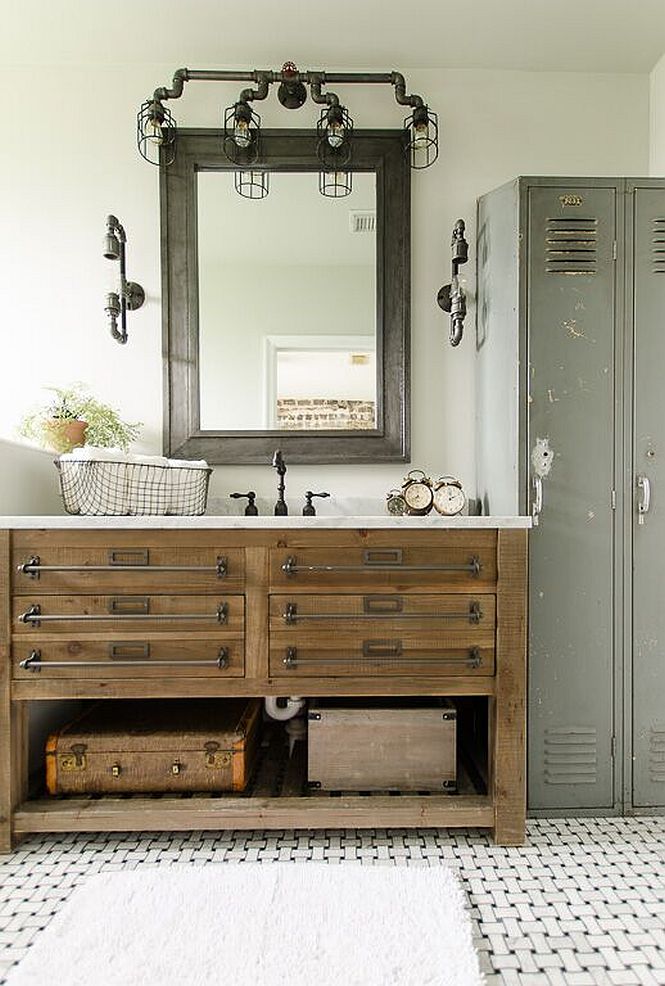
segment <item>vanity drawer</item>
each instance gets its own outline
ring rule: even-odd
[[[405,544],[393,546],[361,547],[302,547],[271,550],[271,586],[291,593],[313,587],[322,587],[364,590],[385,587],[400,591],[412,588],[473,591],[475,586],[493,586],[496,581],[496,553],[494,547],[479,546]]]
[[[319,631],[347,632],[354,631],[365,636],[379,636],[399,631],[446,632],[467,629],[483,630],[495,627],[495,596],[490,594],[419,594],[375,593],[363,594],[315,594],[271,595],[270,600],[270,622],[271,632],[291,628],[294,635]]]
[[[13,678],[21,679],[32,678],[67,679],[105,678],[240,677],[244,676],[244,641],[240,636],[206,635],[195,635],[179,638],[129,636],[125,635],[112,639],[49,639],[30,637],[22,640],[15,637],[12,650]]]
[[[457,631],[445,634],[430,631],[424,634],[410,632],[400,633],[392,632],[382,635],[362,636],[345,633],[304,634],[298,635],[282,631],[272,633],[270,640],[270,674],[272,678],[327,677],[349,677],[358,678],[414,675],[433,676],[490,676],[494,674],[494,630],[486,631]]]
[[[38,540],[32,548],[14,548],[12,555],[13,587],[15,594],[56,593],[87,594],[105,592],[135,595],[148,592],[215,593],[244,589],[244,551],[239,548],[176,546],[129,547],[66,545],[39,545]]]
[[[16,595],[12,602],[13,628],[14,634],[51,635],[57,633],[83,633],[101,631],[115,632],[129,629],[131,633],[203,631],[217,628],[238,634],[244,633],[244,596],[182,595],[178,596],[156,595],[62,596],[48,595],[43,598]]]

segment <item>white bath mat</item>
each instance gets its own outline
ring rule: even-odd
[[[78,888],[9,977],[8,986],[350,986],[478,986],[482,983],[461,889],[447,868],[306,864],[212,864],[205,867],[176,867],[100,873]]]

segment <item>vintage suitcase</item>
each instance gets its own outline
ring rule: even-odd
[[[221,791],[243,791],[249,779],[258,745],[261,720],[261,701],[257,699],[186,699],[188,700],[100,701],[64,728],[48,736],[46,747],[46,786],[49,794]]]
[[[380,704],[325,701],[310,707],[308,726],[308,783],[313,789],[348,791],[369,791],[382,790],[455,792],[456,785],[456,709],[449,700],[429,700],[425,703],[404,699],[399,706],[383,699]]]

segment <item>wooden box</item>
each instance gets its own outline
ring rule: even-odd
[[[311,707],[308,719],[308,781],[311,788],[326,790],[353,791],[399,790],[404,791],[456,791],[456,709],[449,700],[428,700],[426,705],[406,699],[397,706],[385,703],[371,705],[365,699],[363,705],[325,702]]]
[[[258,744],[262,702],[257,699],[187,700],[101,701],[63,728],[49,736],[46,746],[46,786],[49,794],[133,793],[148,792],[243,791],[251,774]]]

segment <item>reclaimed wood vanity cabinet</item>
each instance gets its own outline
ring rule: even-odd
[[[250,829],[466,826],[491,829],[499,844],[523,842],[525,811],[525,670],[527,518],[364,518],[365,528],[351,527],[345,518],[257,518],[171,518],[7,518],[0,533],[0,847],[6,851],[21,834],[46,831]],[[268,781],[242,796],[50,798],[28,796],[28,703],[61,699],[182,698],[271,695],[325,697],[476,696],[487,700],[486,792],[480,793],[470,782],[456,794],[362,795],[309,794],[292,764],[279,790]]]

